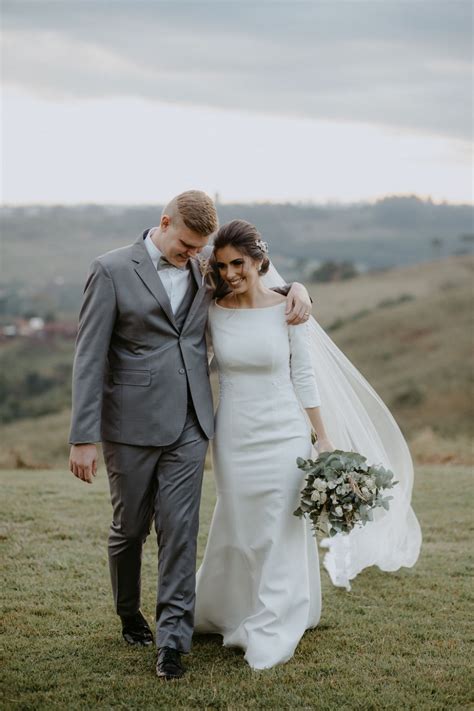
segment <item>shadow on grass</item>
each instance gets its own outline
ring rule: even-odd
[[[206,667],[213,664],[224,665],[228,664],[233,667],[241,665],[247,667],[244,657],[244,650],[238,647],[233,647],[223,646],[223,639],[222,635],[216,634],[202,634],[194,633],[192,643],[192,654],[189,658],[200,666],[199,660],[202,660]]]

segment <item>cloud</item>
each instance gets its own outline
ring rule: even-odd
[[[124,204],[163,203],[175,194],[194,186],[219,195],[226,202],[335,200],[348,202],[378,198],[385,194],[412,194],[457,202],[471,202],[471,169],[466,142],[447,138],[415,135],[367,124],[282,118],[277,116],[164,104],[137,98],[88,99],[60,103],[37,98],[18,90],[7,90],[3,118],[5,140],[3,157],[5,181],[2,196],[5,204],[90,202]]]
[[[46,96],[66,98],[135,97],[160,102],[217,107],[326,120],[369,123],[460,138],[471,137],[470,85],[471,81],[471,4],[462,0],[348,0],[280,2],[213,2],[96,0],[28,1],[4,1],[4,83]]]

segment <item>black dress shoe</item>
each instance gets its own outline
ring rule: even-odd
[[[122,626],[122,635],[126,642],[131,645],[137,645],[148,646],[153,644],[153,635],[147,622],[141,612],[139,612],[131,616],[121,616]]]
[[[156,672],[158,677],[168,680],[180,678],[184,675],[185,670],[181,662],[180,653],[178,650],[170,647],[161,647],[158,652],[158,658],[156,666]]]

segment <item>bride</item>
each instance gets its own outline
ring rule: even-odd
[[[347,360],[314,321],[297,327],[286,324],[284,298],[264,284],[270,265],[266,247],[254,225],[237,219],[220,228],[214,242],[213,261],[220,280],[230,288],[230,293],[210,305],[209,328],[219,375],[220,395],[213,448],[214,472],[217,498],[203,560],[196,577],[195,633],[221,633],[224,646],[241,648],[250,667],[261,670],[290,660],[305,630],[316,627],[321,615],[321,589],[317,546],[308,521],[294,516],[305,475],[297,468],[296,457],[311,457],[311,425],[317,433],[319,452],[352,447],[389,465],[392,461],[383,445],[386,433],[398,455],[403,437],[382,402],[354,367]],[[374,521],[375,535],[383,545],[383,533],[388,534],[388,559],[374,553],[373,537],[358,542],[358,530],[343,538],[356,540],[353,552],[349,540],[334,540],[322,542],[330,549],[324,561],[334,583],[349,588],[349,581],[365,566],[375,564],[388,571],[416,562],[420,542],[419,527],[409,504],[411,490],[410,457],[401,447],[409,462],[397,461],[405,470],[396,472],[401,496],[395,497],[390,511],[397,514]],[[377,419],[381,410],[393,427],[383,432],[386,423],[381,418],[379,434],[363,395],[368,391],[377,398]],[[333,401],[343,388],[347,415],[341,418]],[[359,375],[359,391],[349,376]],[[334,390],[327,398],[327,377]],[[272,274],[273,287],[281,280]]]

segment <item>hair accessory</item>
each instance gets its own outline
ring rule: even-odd
[[[258,239],[257,241],[256,239],[256,244],[264,253],[268,253],[268,244],[260,239]]]

